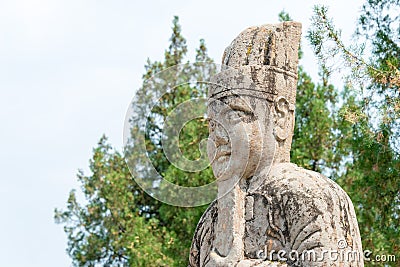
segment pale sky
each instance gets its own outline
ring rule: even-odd
[[[76,175],[78,169],[88,170],[88,162],[92,155],[92,149],[102,135],[106,134],[114,147],[121,149],[124,117],[135,90],[140,87],[146,59],[161,60],[170,35],[173,15],[178,15],[193,59],[193,53],[201,37],[205,39],[211,57],[219,64],[224,49],[236,35],[249,26],[278,22],[278,13],[284,9],[297,21],[303,23],[303,37],[308,29],[313,5],[319,3],[328,5],[337,26],[343,29],[343,35],[348,42],[355,28],[357,15],[363,2],[359,0],[351,1],[209,1],[166,1],[82,0],[0,0],[0,115],[2,148],[0,152],[0,160],[3,171],[0,182],[0,207],[2,214],[0,221],[0,265],[10,267],[62,267],[71,265],[71,261],[66,252],[67,240],[62,226],[54,224],[53,215],[54,208],[64,208],[70,190],[74,188],[79,190]],[[301,63],[316,79],[318,70],[307,41],[303,38],[304,59]]]

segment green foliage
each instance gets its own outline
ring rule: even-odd
[[[364,36],[365,40],[369,40],[372,50],[371,64],[374,68],[370,74],[374,78],[375,86],[378,87],[386,87],[380,89],[387,90],[387,87],[391,87],[400,88],[400,26],[398,13],[400,5],[400,0],[382,0],[378,1],[374,0],[369,0],[363,5],[361,14],[358,23],[359,27],[357,32],[359,36]]]
[[[334,169],[337,169],[339,164],[342,159],[340,154],[335,153],[336,141],[336,134],[338,126],[334,116],[335,112],[335,108],[334,104],[339,99],[336,91],[332,85],[328,85],[325,76],[321,73],[322,83],[317,85],[313,83],[310,76],[305,72],[303,67],[299,64],[298,71],[298,78],[296,102],[295,125],[293,141],[291,153],[291,161],[305,168],[319,172],[324,172],[328,175],[335,175]],[[282,11],[279,15],[280,21],[290,21],[292,20],[286,12]],[[302,59],[302,50],[300,46],[299,51],[299,59]]]
[[[324,7],[315,7],[312,26],[309,32],[308,37],[321,64],[328,75],[338,70],[332,67],[335,64],[341,66],[351,66],[346,86],[342,93],[344,104],[340,109],[338,115],[340,121],[337,153],[340,153],[345,160],[342,166],[343,171],[339,176],[337,181],[349,194],[354,203],[359,223],[364,249],[369,249],[375,254],[395,254],[399,258],[399,249],[400,231],[399,227],[400,209],[400,152],[399,148],[400,128],[399,81],[400,77],[399,52],[399,42],[400,26],[398,14],[390,12],[400,8],[400,3],[396,0],[388,0],[380,1],[368,0],[363,6],[359,20],[358,37],[364,45],[348,46],[344,44],[340,35],[340,31],[335,28],[333,20],[328,18],[328,9]],[[364,59],[363,52],[365,45],[371,49],[371,55],[369,60]],[[341,56],[342,61],[338,60],[337,55]],[[335,59],[329,65],[329,59]]]
[[[335,153],[335,149],[337,137],[335,133],[338,127],[334,113],[334,104],[337,100],[337,94],[332,85],[325,86],[320,84],[316,85],[312,82],[310,76],[304,71],[302,66],[299,66],[298,75],[299,76],[298,83],[297,98],[296,102],[295,127],[291,156],[293,162],[305,168],[319,172],[325,172],[328,176],[336,168],[342,159],[340,154]]]
[[[206,207],[188,208],[173,207],[155,200],[142,190],[134,181],[122,155],[112,149],[103,136],[95,150],[90,165],[91,175],[78,174],[78,179],[82,186],[82,191],[86,199],[83,205],[78,202],[75,191],[71,191],[65,210],[55,210],[55,221],[64,225],[64,229],[68,236],[68,252],[75,266],[187,266],[192,236],[196,225]],[[178,185],[195,186],[208,183],[214,179],[210,167],[199,173],[187,173],[171,165],[162,153],[163,121],[177,105],[187,100],[206,96],[206,87],[202,84],[191,85],[182,84],[163,96],[147,118],[147,126],[145,130],[145,140],[131,140],[131,148],[123,155],[129,159],[135,158],[138,163],[146,156],[135,153],[135,142],[145,141],[148,155],[156,169],[168,180]],[[147,60],[143,80],[152,83],[151,78],[157,73],[175,65],[183,64],[187,51],[186,40],[182,37],[178,17],[173,20],[172,34],[169,47],[165,52],[164,62]],[[193,120],[185,125],[179,137],[185,156],[193,159],[199,157],[198,143],[208,135],[207,124],[205,120]],[[201,62],[213,62],[208,56],[204,40],[200,40],[200,44],[196,52],[196,61],[193,67],[186,65],[181,77],[166,77],[177,81],[189,79],[202,80],[204,73],[201,68]],[[160,91],[163,85],[152,84],[154,89],[141,96],[139,101],[148,102]],[[145,110],[134,110],[140,115],[144,115]],[[131,129],[134,137],[139,129]]]
[[[159,204],[142,191],[133,181],[123,158],[118,152],[112,151],[111,147],[103,136],[94,152],[93,157],[90,162],[90,168],[92,175],[86,176],[82,173],[78,173],[78,179],[82,186],[82,191],[86,199],[86,204],[82,205],[78,203],[75,191],[71,191],[65,211],[55,210],[55,216],[56,222],[65,224],[64,229],[68,236],[68,253],[72,258],[75,266],[149,266],[153,264],[160,266],[172,266],[174,260],[169,251],[173,246],[176,239],[176,235],[160,224],[156,211]]]
[[[293,21],[289,14],[283,10],[278,14],[278,17],[280,22],[289,21]]]

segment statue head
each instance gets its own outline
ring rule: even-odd
[[[301,24],[293,22],[284,22],[279,24],[248,28],[237,37],[225,51],[223,58],[223,69],[213,79],[208,94],[209,99],[208,104],[209,129],[210,133],[208,151],[214,173],[217,178],[222,177],[226,169],[236,165],[228,162],[242,160],[240,156],[236,157],[231,153],[240,153],[240,151],[230,151],[234,146],[239,147],[241,143],[248,142],[248,158],[241,176],[247,178],[261,173],[268,165],[290,161],[290,151],[294,126],[294,112],[296,96],[297,78],[298,50],[301,32]]]

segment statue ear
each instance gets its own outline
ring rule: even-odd
[[[274,114],[274,119],[275,123],[274,130],[274,134],[277,141],[282,141],[286,140],[293,131],[294,121],[293,116],[294,106],[288,102],[286,98],[280,95],[274,102],[275,111]]]

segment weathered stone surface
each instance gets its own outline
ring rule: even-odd
[[[300,41],[301,25],[295,22],[285,22],[281,24],[252,27],[242,32],[224,52],[223,62],[227,67],[214,78],[214,85],[209,88],[209,98],[208,115],[210,119],[210,134],[208,152],[214,173],[218,181],[219,199],[213,202],[200,219],[193,240],[190,255],[190,267],[214,266],[235,266],[239,267],[262,266],[363,266],[363,258],[359,231],[353,206],[348,196],[337,184],[320,174],[303,169],[291,163],[289,158],[294,124],[294,111],[297,77],[298,46]]]

